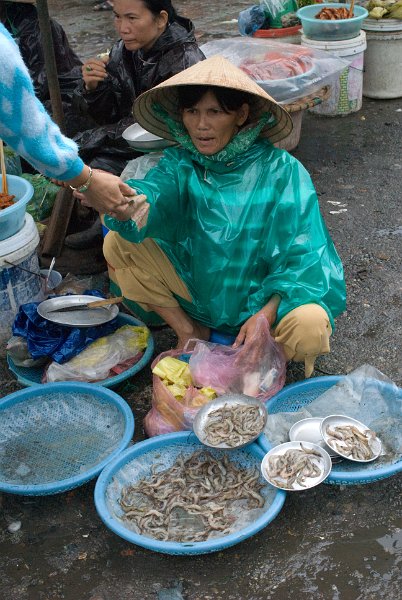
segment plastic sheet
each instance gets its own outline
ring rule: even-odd
[[[317,50],[297,45],[274,42],[263,39],[247,39],[239,37],[233,38],[213,40],[201,46],[202,50],[207,58],[217,54],[222,55],[243,70],[277,101],[283,103],[288,103],[316,92],[324,86],[330,84],[334,77],[350,65],[350,61],[333,55],[325,51]]]
[[[127,368],[139,360],[142,356],[148,340],[149,330],[144,327],[125,325],[112,334],[100,338],[93,342],[75,357],[61,365],[56,362],[52,362],[46,371],[45,382],[67,381],[71,380],[92,382],[104,380],[109,377],[113,368],[130,360]]]
[[[198,341],[190,358],[189,364],[194,384],[200,387],[210,386],[220,394],[228,392],[235,393],[241,393],[264,400],[269,399],[284,386],[286,374],[286,362],[282,350],[275,342],[270,334],[268,320],[262,315],[257,318],[257,326],[253,337],[244,344],[235,349],[234,348],[208,342]]]
[[[402,406],[398,397],[400,390],[389,378],[374,367],[367,365],[363,365],[345,377],[337,384],[331,387],[300,411],[292,413],[283,413],[269,414],[264,432],[268,439],[273,445],[277,445],[288,440],[288,432],[293,423],[304,418],[313,417],[324,417],[336,414],[348,416],[358,420],[376,432],[383,445],[383,455],[379,460],[386,462],[394,461],[402,457]],[[359,464],[360,469],[371,468],[372,464]],[[386,384],[386,393],[383,385]]]

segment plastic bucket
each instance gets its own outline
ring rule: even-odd
[[[346,59],[350,62],[350,66],[344,69],[335,81],[331,81],[331,85],[332,89],[328,99],[316,107],[309,109],[314,114],[329,116],[343,116],[360,110],[362,105],[364,55],[366,48],[366,35],[363,30],[357,37],[345,40],[328,42],[312,40],[307,38],[303,35],[301,45],[327,52]]]
[[[389,99],[402,97],[402,20],[392,19],[384,19],[380,20],[366,19],[361,27],[365,30],[367,39],[367,45],[363,83],[363,95],[370,98],[379,99]]]
[[[26,212],[26,205],[31,199],[34,193],[34,189],[30,182],[18,176],[12,175],[7,175],[8,192],[16,197],[13,205],[0,211],[0,240],[6,239],[14,235],[24,227],[24,220]],[[2,185],[2,177],[0,174],[0,185]]]
[[[301,25],[295,25],[297,26],[278,29],[262,29],[258,30],[253,33],[253,37],[260,38],[269,39],[269,41],[284,43],[301,44]]]
[[[4,348],[1,341],[7,340],[12,334],[11,328],[20,305],[32,301],[39,301],[44,299],[41,283],[41,277],[32,273],[39,273],[39,264],[36,249],[39,243],[39,236],[37,228],[31,215],[25,214],[25,223],[19,232],[6,240],[0,242],[0,311],[1,315],[0,324],[0,348]],[[28,269],[31,273],[21,269]],[[11,266],[9,262],[16,266]]]

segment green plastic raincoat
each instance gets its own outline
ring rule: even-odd
[[[203,155],[195,155],[181,147],[167,149],[157,166],[150,170],[144,180],[129,180],[128,184],[148,198],[150,209],[147,223],[139,232],[133,220],[122,222],[110,217],[105,218],[106,225],[127,240],[137,243],[152,237],[166,254],[187,286],[194,302],[177,299],[183,309],[199,321],[213,328],[235,333],[246,320],[262,308],[275,292],[281,296],[277,317],[277,322],[293,308],[308,303],[317,303],[327,311],[333,328],[335,317],[344,310],[346,296],[342,265],[322,219],[315,190],[308,173],[298,161],[285,151],[275,148],[268,140],[258,139],[247,149],[230,160],[214,161]]]

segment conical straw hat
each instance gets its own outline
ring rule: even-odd
[[[292,120],[288,112],[271,97],[245,73],[222,56],[215,55],[194,65],[175,75],[139,96],[134,103],[133,114],[137,122],[148,131],[160,137],[170,140],[174,139],[165,120],[154,111],[154,104],[160,104],[174,120],[181,121],[177,92],[178,86],[195,85],[215,86],[234,89],[249,93],[253,99],[250,105],[250,111],[249,122],[256,122],[263,113],[270,112],[276,117],[262,129],[261,136],[269,138],[271,142],[277,142],[288,136],[293,127]]]

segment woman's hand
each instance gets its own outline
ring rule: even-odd
[[[277,311],[281,298],[278,294],[274,294],[263,308],[252,316],[243,324],[235,341],[231,347],[236,348],[247,341],[247,339],[251,339],[255,332],[257,324],[257,319],[260,314],[264,314],[268,321],[271,328],[276,319]]]
[[[127,220],[130,218],[129,211],[129,204],[137,193],[131,187],[126,184],[118,177],[104,171],[94,169],[92,173],[90,184],[86,192],[82,193],[74,191],[73,195],[81,201],[83,205],[91,207],[99,212],[108,214],[122,220]],[[74,187],[78,187],[82,185],[82,181],[78,183],[74,180]]]
[[[109,60],[109,56],[102,58],[95,58],[89,59],[83,64],[82,69],[82,73],[85,86],[86,90],[91,91],[95,90],[101,81],[103,81],[107,76],[107,72],[105,67]]]

